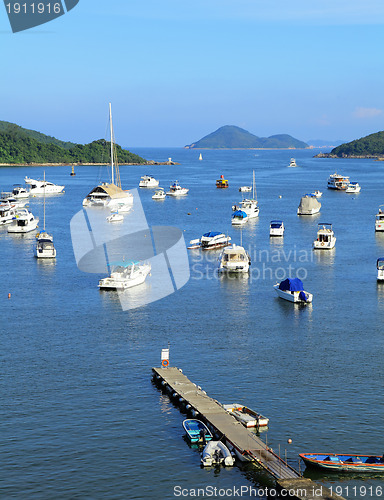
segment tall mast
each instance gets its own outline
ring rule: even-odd
[[[45,170],[44,172],[44,178],[43,176],[44,182],[44,195],[43,212],[43,231],[45,231],[45,188],[46,190],[45,185]]]
[[[112,116],[111,103],[109,103],[109,108],[110,128],[110,132],[111,152],[111,160],[112,180],[112,185],[114,182],[114,161],[113,142],[113,131]]]
[[[255,176],[255,172],[253,169],[253,200],[254,200],[258,199],[255,197],[257,196],[256,193]]]

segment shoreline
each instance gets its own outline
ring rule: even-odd
[[[315,158],[321,158],[342,159],[373,159],[377,161],[384,161],[384,156],[376,155],[347,155],[339,156],[329,153],[320,153],[312,157]]]
[[[62,166],[69,167],[94,166],[111,166],[106,163],[46,163],[27,163],[23,164],[5,163],[0,163],[0,167],[38,167],[36,166],[48,167],[52,166],[53,167]],[[151,160],[145,163],[123,163],[118,166],[145,166],[168,165],[180,165],[180,163],[171,161],[161,162],[157,162]]]

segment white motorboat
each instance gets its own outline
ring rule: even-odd
[[[228,272],[245,273],[249,272],[249,268],[251,263],[249,255],[242,246],[238,246],[234,244],[224,249],[221,254],[219,258],[219,272]]]
[[[116,153],[114,146],[114,136],[112,118],[111,102],[109,104],[110,137],[111,152],[110,150],[111,164],[111,183],[104,182],[95,187],[86,197],[82,203],[84,207],[106,207],[114,210],[119,206],[124,205],[133,206],[133,195],[127,190],[123,190],[121,186],[120,176]]]
[[[155,192],[153,196],[152,195],[152,199],[157,200],[162,200],[166,199],[166,195],[164,189],[164,188],[159,187]]]
[[[126,214],[132,211],[132,206],[126,204],[120,203],[115,207],[116,208],[111,210],[114,211],[124,214]]]
[[[52,236],[46,232],[45,223],[46,219],[45,202],[45,194],[44,196],[44,201],[43,208],[44,206],[43,219],[43,231],[36,235],[37,242],[36,243],[35,254],[37,258],[56,258],[56,250],[54,245]],[[45,179],[45,171],[44,173],[44,181]]]
[[[269,418],[263,416],[259,413],[243,405],[237,404],[222,404],[223,408],[232,415],[247,428],[252,428],[267,427],[269,423]]]
[[[111,223],[122,222],[124,221],[124,216],[117,211],[115,212],[114,212],[109,216],[106,218],[107,222]]]
[[[246,223],[249,219],[249,218],[246,212],[241,210],[237,210],[232,214],[231,223],[233,225],[242,225]]]
[[[251,192],[252,190],[252,186],[242,186],[239,188],[239,192]]]
[[[139,183],[139,187],[142,188],[154,188],[158,186],[159,185],[159,181],[154,178],[153,176],[145,175],[143,176],[142,176],[140,181]]]
[[[30,196],[34,196],[45,195],[59,194],[63,192],[65,186],[57,185],[47,181],[43,181],[32,179],[28,177],[25,177],[25,184],[30,185],[29,194]]]
[[[285,227],[284,226],[283,222],[280,220],[272,220],[270,224],[270,236],[272,237],[277,236],[279,237],[284,236]]]
[[[359,182],[350,182],[345,192],[348,193],[359,193],[361,190],[361,186],[357,183]]]
[[[14,185],[12,192],[13,197],[16,199],[24,199],[28,198],[30,194],[28,190],[27,189],[20,185]]]
[[[313,242],[313,248],[322,250],[325,249],[330,249],[335,248],[336,238],[332,229],[332,224],[326,223],[318,223],[317,239]]]
[[[328,182],[327,186],[329,189],[340,190],[346,190],[350,182],[349,181],[349,177],[341,175],[334,173],[328,178]]]
[[[384,205],[380,205],[377,213],[375,219],[375,231],[378,232],[383,232],[384,230],[384,213],[382,209],[380,208],[384,206]]]
[[[291,158],[290,163],[288,166],[289,167],[296,167],[298,166],[295,159],[293,158]]]
[[[122,263],[114,268],[109,277],[100,280],[98,286],[101,289],[123,290],[142,284],[145,280],[151,270],[151,265],[148,263],[141,263],[131,262],[126,264]]]
[[[259,208],[257,199],[255,179],[255,173],[253,170],[253,184],[252,186],[253,194],[251,199],[243,199],[238,205],[234,205],[232,208],[234,212],[238,211],[242,211],[246,213],[249,218],[254,218],[259,216]]]
[[[12,204],[8,201],[7,201],[0,204],[0,225],[10,224],[14,220],[16,216],[17,208],[14,204]]]
[[[321,204],[313,194],[305,194],[301,199],[297,212],[298,215],[315,215],[315,214],[320,212]]]
[[[190,189],[184,188],[182,188],[178,183],[178,181],[175,181],[172,185],[171,183],[169,190],[166,194],[166,195],[176,197],[184,196],[188,194],[189,190]]]
[[[307,303],[311,303],[313,299],[313,295],[308,292],[304,291],[303,284],[301,280],[297,278],[292,279],[288,278],[277,284],[273,286],[279,297],[291,302],[297,303],[301,303],[305,304]]]
[[[377,260],[377,272],[378,270],[377,276],[377,280],[380,281],[384,281],[384,258],[380,258],[378,259]]]
[[[210,440],[205,446],[201,456],[201,462],[204,467],[209,467],[215,465],[234,466],[234,460],[228,448],[220,441],[214,441]]]
[[[17,210],[15,218],[12,223],[8,228],[8,233],[26,233],[32,231],[36,229],[39,221],[39,219],[34,217],[34,215],[26,209],[19,209]]]
[[[317,198],[323,197],[322,196],[323,193],[321,191],[317,190],[311,193],[311,194],[315,196]]]
[[[188,249],[192,249],[201,248],[204,250],[214,249],[230,245],[231,238],[223,233],[217,232],[211,232],[204,233],[199,239],[191,240]]]

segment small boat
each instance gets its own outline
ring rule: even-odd
[[[30,185],[29,194],[30,196],[41,195],[49,195],[62,193],[65,187],[66,186],[57,185],[47,181],[43,181],[32,179],[28,177],[25,177],[25,183]]]
[[[246,212],[241,210],[236,210],[232,215],[232,219],[231,221],[232,225],[241,225],[245,224],[248,220],[249,218]]]
[[[231,238],[223,233],[217,232],[212,232],[212,231],[203,234],[201,238],[190,241],[190,245],[187,249],[192,249],[201,248],[204,250],[214,249],[230,245]]]
[[[152,197],[152,199],[157,200],[162,200],[166,199],[166,195],[163,187],[162,189],[161,187],[157,189]]]
[[[219,272],[226,272],[245,273],[249,272],[249,268],[251,263],[250,257],[243,247],[232,244],[232,245],[224,249],[221,254],[219,258]]]
[[[12,223],[8,228],[8,233],[27,233],[36,229],[39,221],[39,219],[34,217],[34,215],[26,209],[17,210],[15,218]]]
[[[299,455],[307,467],[312,468],[320,469],[328,472],[332,471],[338,473],[343,472],[361,473],[359,472],[370,473],[384,473],[384,456],[373,455],[341,454],[331,454],[303,453]]]
[[[221,174],[220,179],[216,180],[216,187],[219,188],[228,188],[228,180],[224,179],[224,176],[222,175]]]
[[[146,263],[142,264],[131,262],[130,263],[122,264],[116,266],[109,277],[100,280],[98,286],[101,289],[123,290],[142,284],[145,280],[151,270],[151,265]]]
[[[296,167],[298,166],[294,158],[291,158],[290,163],[288,166],[289,167]]]
[[[284,232],[285,230],[283,222],[279,220],[272,220],[270,224],[270,237],[278,236],[279,237],[284,236]]]
[[[147,175],[143,175],[145,176],[142,176],[140,181],[139,183],[139,187],[142,188],[153,188],[158,187],[159,183],[158,179],[157,181],[153,176]]]
[[[321,191],[317,190],[311,193],[311,194],[317,198],[323,197],[322,196],[323,193]]]
[[[313,242],[313,248],[322,250],[325,249],[330,249],[335,248],[336,238],[332,229],[332,224],[328,223],[318,223],[317,239]]]
[[[114,212],[109,216],[105,219],[109,222],[112,223],[118,222],[122,222],[124,220],[124,216],[117,211],[115,212]]]
[[[259,413],[243,405],[237,404],[222,404],[223,408],[232,415],[247,428],[252,428],[267,427],[269,423],[269,418],[264,417]]]
[[[56,258],[56,250],[53,241],[53,237],[46,232],[47,231],[42,231],[36,235],[37,240],[36,244],[35,253],[36,258]]]
[[[349,181],[349,177],[341,175],[335,173],[329,176],[327,186],[329,189],[340,190],[346,190],[350,182]]]
[[[174,183],[170,185],[170,188],[166,195],[176,197],[184,196],[188,194],[189,190],[190,189],[185,188],[182,188],[178,183],[178,181],[175,181]]]
[[[132,206],[128,204],[120,203],[116,205],[116,210],[112,210],[119,213],[124,213],[124,214],[128,213],[132,210]]]
[[[234,466],[234,460],[228,448],[220,441],[214,441],[210,440],[205,446],[201,456],[201,462],[204,467],[209,467],[215,465]]]
[[[284,299],[291,302],[298,303],[310,303],[313,299],[313,295],[305,291],[304,292],[303,284],[301,280],[297,278],[292,279],[288,278],[279,283],[273,286],[280,298]]]
[[[198,159],[201,160],[199,161],[203,160],[202,154],[201,152]]]
[[[377,276],[377,280],[380,281],[384,281],[384,258],[380,258],[378,259],[377,260],[377,272],[378,270]]]
[[[359,193],[361,190],[361,186],[357,183],[359,182],[350,182],[347,187],[345,192],[348,193]]]
[[[252,186],[242,186],[239,188],[239,192],[251,192],[252,190]]]
[[[212,440],[212,434],[204,423],[199,420],[195,419],[187,419],[183,421],[183,426],[187,436],[191,443],[204,443]]]
[[[380,205],[377,213],[375,219],[375,230],[376,232],[380,232],[384,231],[384,213],[381,208],[382,207],[384,206],[384,205]]]
[[[14,185],[12,192],[13,197],[16,199],[24,199],[28,198],[30,193],[27,190],[27,189],[20,185]]]
[[[297,212],[298,215],[315,215],[315,214],[320,212],[321,204],[313,194],[305,194],[301,199]]]
[[[237,211],[239,210],[245,212],[249,218],[254,218],[259,216],[259,212],[260,210],[258,204],[257,196],[256,191],[255,177],[255,173],[253,170],[253,182],[252,187],[253,193],[252,198],[248,199],[244,199],[237,205],[232,206],[232,211]]]
[[[75,176],[76,174],[74,170],[74,166],[72,166],[71,173],[70,174],[71,176]]]
[[[7,200],[6,202],[2,202],[0,205],[0,225],[10,224],[14,220],[16,216],[17,208],[14,204],[11,203]]]

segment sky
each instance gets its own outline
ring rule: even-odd
[[[198,140],[223,125],[236,125],[262,137],[285,133],[305,141],[316,139],[349,141],[384,129],[384,68],[382,55],[384,46],[384,1],[377,0],[80,0],[77,6],[63,16],[48,23],[19,33],[12,33],[5,9],[0,5],[1,91],[0,118],[69,141],[85,143],[107,136],[108,102],[112,103],[116,141],[126,147],[182,147]]]

